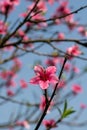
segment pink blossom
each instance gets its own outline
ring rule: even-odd
[[[57,8],[56,13],[57,15],[58,13],[58,16],[66,15],[70,13],[71,12],[69,8],[68,7],[68,1],[67,0],[62,2],[61,2],[59,7]],[[67,22],[71,21],[72,19],[73,21],[73,15],[70,15],[66,17],[63,19]]]
[[[9,87],[11,86],[14,87],[17,85],[15,81],[11,79],[10,81],[9,79],[6,83],[6,86]]]
[[[63,80],[60,80],[60,81],[57,88],[64,88],[66,84],[65,80],[61,79]]]
[[[70,30],[72,30],[79,24],[73,20],[71,20],[67,22],[67,25]]]
[[[14,8],[14,5],[12,3],[11,4],[9,0],[4,0],[0,2],[0,11],[5,14],[7,14],[11,12]]]
[[[34,16],[33,15],[32,20],[38,20],[36,21],[41,20],[45,20],[44,16],[40,15],[42,14],[38,14]],[[38,28],[40,29],[42,27],[47,27],[47,23],[46,22],[42,22],[38,24]]]
[[[19,16],[22,17],[26,18],[24,17],[26,17],[28,13],[26,12],[21,13]]]
[[[82,103],[80,104],[80,108],[84,109],[87,108],[87,105]]]
[[[10,4],[17,5],[19,5],[20,1],[21,0],[8,0]]]
[[[58,35],[58,39],[63,40],[65,37],[64,33],[59,33]]]
[[[73,90],[71,91],[75,94],[78,94],[82,92],[83,90],[81,86],[76,84],[74,84],[71,89]]]
[[[14,72],[10,70],[5,70],[7,71],[3,71],[0,73],[0,77],[5,80],[10,77],[13,78],[15,77],[15,73]]]
[[[46,69],[39,65],[36,65],[34,68],[34,70],[36,74],[36,76],[30,80],[30,83],[33,84],[39,84],[42,89],[47,89],[48,88],[50,83],[57,83],[58,81],[58,79],[56,75],[55,76],[56,68],[57,67],[53,66],[47,67]]]
[[[17,67],[16,68],[16,69],[20,69],[22,66],[22,61],[21,63],[20,59],[16,58],[14,59],[13,60],[14,64],[13,68]]]
[[[38,3],[37,8],[37,9],[42,11],[44,14],[47,10],[47,9],[45,1],[42,0]],[[32,4],[27,8],[30,10],[34,7],[34,3]]]
[[[14,47],[12,46],[8,46],[2,49],[5,51],[13,51]],[[8,43],[7,42],[7,44],[8,44]],[[9,42],[9,44],[10,44],[10,43]]]
[[[14,96],[14,92],[11,90],[7,90],[7,95],[10,96]]]
[[[67,62],[64,67],[64,70],[67,72],[69,72],[71,67],[71,64]]]
[[[7,26],[1,19],[0,21],[0,34],[5,34],[7,31]]]
[[[73,66],[72,70],[76,73],[78,74],[80,71],[78,67],[74,66]]]
[[[20,82],[20,86],[23,88],[27,88],[28,85],[27,84],[25,81],[26,80],[21,79]]]
[[[87,29],[86,31],[85,27],[81,26],[78,28],[78,32],[83,36],[87,36]]]
[[[37,6],[39,10],[43,11],[44,13],[48,10],[47,9],[45,1],[44,2],[43,0],[39,2]]]
[[[29,123],[27,123],[29,122],[25,120],[23,121],[18,121],[17,120],[16,125],[25,127],[27,129],[31,128],[30,127]]]
[[[51,5],[53,5],[55,0],[48,0],[48,3]]]
[[[67,49],[67,54],[71,55],[68,57],[71,58],[74,56],[79,56],[82,52],[80,50],[78,45],[74,45],[70,47]]]
[[[61,20],[57,19],[55,20],[54,21],[56,25],[57,25],[61,24]],[[57,17],[55,16],[54,14],[53,18]]]
[[[51,127],[52,128],[57,127],[56,122],[54,119],[49,119],[51,120],[43,120],[43,125],[46,125],[44,126],[48,128]]]
[[[26,43],[28,44],[24,44],[23,47],[24,48],[28,48],[28,47],[33,49],[33,47],[34,47],[32,43]]]
[[[21,30],[18,30],[18,33],[21,38],[25,41],[28,41],[30,39],[28,37],[23,30],[19,29]],[[27,44],[29,43],[25,44],[23,44],[24,49],[25,48],[30,47],[30,48],[34,46],[33,45],[32,43]]]
[[[20,29],[19,31],[18,29],[18,32],[19,36],[24,37],[25,36],[25,32],[24,31]]]
[[[41,96],[41,101],[40,106],[39,106],[42,111],[45,109],[46,104],[46,100],[45,96]],[[49,112],[54,103],[52,101],[49,107],[47,112]],[[48,99],[49,101],[49,98]]]
[[[23,39],[24,41],[28,41],[29,39],[27,35],[24,35]]]

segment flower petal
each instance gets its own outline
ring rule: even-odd
[[[47,67],[46,71],[47,75],[50,74],[48,75],[53,74],[56,72],[56,67],[54,66],[49,66],[50,67]]]
[[[34,70],[37,75],[39,75],[43,73],[44,69],[42,66],[38,65],[34,67]]]
[[[39,82],[40,78],[37,76],[35,77],[33,77],[30,81],[31,84],[39,84]]]
[[[58,77],[53,74],[52,73],[49,77],[49,82],[52,83],[57,83],[58,81]]]
[[[49,86],[49,81],[39,81],[39,84],[42,89],[47,89]]]

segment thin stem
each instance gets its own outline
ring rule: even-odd
[[[66,56],[65,58],[61,69],[59,76],[59,79],[55,86],[55,88],[52,94],[50,99],[46,105],[43,113],[38,123],[37,124],[36,128],[33,130],[38,130],[38,129],[40,126],[43,120],[46,115],[48,109],[52,100],[54,96],[58,85],[62,75],[65,64],[67,60]]]

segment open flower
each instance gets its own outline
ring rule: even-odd
[[[50,83],[57,83],[58,81],[58,79],[56,75],[55,76],[56,68],[57,67],[53,66],[47,67],[46,69],[39,65],[36,65],[34,68],[34,70],[36,74],[36,76],[30,80],[30,83],[33,84],[39,84],[42,89],[47,89],[48,88]]]

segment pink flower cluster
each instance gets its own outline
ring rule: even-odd
[[[61,16],[69,14],[71,11],[68,7],[68,3],[69,5],[68,0],[65,1],[61,2],[60,1],[60,6],[57,8],[56,13],[57,14],[59,15],[57,16]],[[70,15],[66,17],[65,20],[65,21],[70,22],[68,21],[72,21],[73,17],[73,15]]]
[[[14,6],[19,5],[20,1],[21,0],[2,0],[4,1],[0,1],[0,11],[5,14],[7,14],[11,12],[14,8]]]
[[[41,0],[37,5],[37,10],[41,10],[44,14],[47,10],[46,4],[44,0]],[[34,7],[34,3],[27,8],[30,10]]]
[[[17,85],[16,81],[15,80],[16,76],[17,78],[17,74],[16,74],[19,70],[20,69],[22,64],[21,65],[21,61],[17,58],[13,59],[13,66],[9,69],[11,70],[4,70],[0,72],[0,78],[3,80],[4,84],[3,84],[5,88],[6,86],[6,94],[9,96],[14,96],[15,92],[14,94],[13,90]],[[20,85],[22,88],[26,88],[27,87],[27,83],[23,80],[20,80]]]

